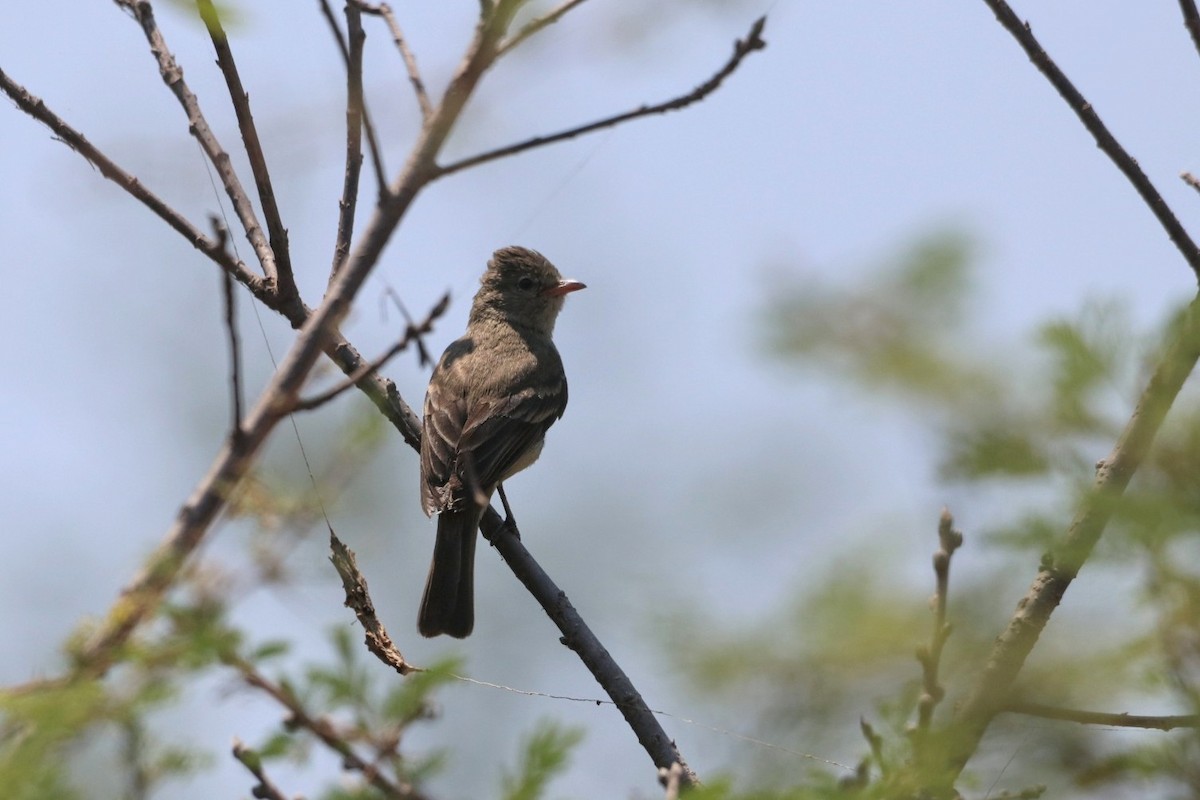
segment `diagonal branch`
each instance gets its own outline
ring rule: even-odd
[[[393,642],[377,615],[369,593],[366,580],[357,567],[355,554],[337,536],[330,527],[330,559],[341,579],[345,595],[344,605],[353,610],[364,632],[364,638],[367,648],[381,661],[403,676],[422,669],[409,663]]]
[[[498,50],[498,56],[502,56],[532,36],[550,25],[555,23],[565,15],[586,0],[566,0],[562,3],[541,16],[532,20],[524,26],[515,34],[504,41]]]
[[[313,410],[329,402],[366,379],[414,341],[420,343],[422,335],[432,331],[434,322],[443,314],[449,305],[450,296],[447,292],[433,307],[422,322],[418,324],[409,323],[403,337],[372,362],[363,365],[339,384],[311,398],[302,400],[298,399],[289,412]]]
[[[1001,24],[1017,41],[1034,64],[1038,68],[1076,114],[1095,139],[1098,146],[1127,178],[1152,212],[1194,272],[1200,277],[1200,250],[1134,158],[1123,148],[1103,123],[1094,109],[1046,52],[1034,36],[1029,25],[1021,21],[1004,0],[983,0],[993,11]]]
[[[684,784],[698,784],[697,776],[687,765],[674,742],[666,733],[631,681],[584,621],[563,591],[554,582],[526,549],[520,537],[492,506],[485,511],[481,524],[482,533],[496,549],[509,567],[563,634],[561,642],[576,653],[617,707],[658,769],[669,769],[677,763],[682,771]]]
[[[365,13],[383,17],[390,30],[395,44],[404,62],[410,82],[414,90],[423,119],[427,119],[433,114],[433,108],[427,92],[413,53],[408,46],[401,29],[389,4],[385,2],[377,5],[359,0],[350,0],[348,7],[353,6]],[[502,48],[498,55],[502,53]]]
[[[412,800],[423,800],[426,796],[410,784],[398,784],[390,780],[372,763],[361,756],[350,743],[327,718],[312,714],[289,687],[272,681],[255,669],[253,664],[234,654],[224,656],[225,663],[238,672],[242,680],[248,685],[265,693],[288,711],[287,726],[304,729],[313,735],[325,746],[340,756],[344,768],[357,772],[385,797]]]
[[[224,77],[239,126],[270,238],[270,248],[275,257],[277,272],[277,289],[281,302],[290,304],[301,301],[291,265],[287,231],[283,224],[269,171],[249,103],[249,97],[243,86],[227,36],[221,24],[219,15],[211,0],[196,0],[199,13],[208,30],[217,55],[217,63]]]
[[[760,17],[752,26],[746,38],[735,42],[733,55],[713,76],[690,92],[670,100],[654,105],[644,105],[636,109],[553,134],[537,137],[460,160],[439,168],[436,177],[441,177],[494,160],[546,145],[566,140],[624,123],[638,118],[682,109],[702,100],[717,89],[729,75],[733,73],[747,56],[753,52],[765,48],[766,44],[761,35],[767,17]]]
[[[94,166],[102,176],[120,186],[215,263],[243,284],[260,300],[270,305],[271,290],[261,277],[251,272],[244,262],[236,259],[227,252],[223,243],[210,238],[128,172],[95,147],[87,138],[50,110],[41,99],[35,96],[0,69],[0,89],[12,99],[20,109],[49,128],[56,137]]]
[[[1179,0],[1181,9],[1186,27],[1199,54],[1200,52],[1200,14],[1194,0]]]
[[[279,278],[275,255],[258,222],[250,199],[234,170],[228,153],[224,150],[208,125],[195,96],[184,81],[183,72],[172,55],[158,27],[149,0],[114,0],[117,4],[130,12],[140,25],[158,64],[161,77],[186,112],[190,131],[214,166],[246,234],[269,282],[277,286]]]

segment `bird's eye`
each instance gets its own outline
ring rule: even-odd
[[[517,286],[521,289],[527,291],[531,289],[535,286],[535,281],[530,277],[526,276],[519,279]]]

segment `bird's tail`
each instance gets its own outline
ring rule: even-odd
[[[430,637],[445,634],[458,638],[465,638],[472,632],[474,620],[473,603],[473,566],[478,527],[481,513],[471,507],[460,511],[445,511],[438,515],[437,535],[433,557],[419,612],[418,629],[423,636]]]

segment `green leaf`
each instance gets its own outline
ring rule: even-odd
[[[568,764],[570,752],[583,740],[583,729],[565,727],[555,722],[547,720],[539,723],[532,733],[526,736],[515,774],[506,773],[502,781],[504,800],[535,800],[542,797],[550,781],[564,770]]]

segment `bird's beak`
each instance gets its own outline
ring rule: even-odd
[[[585,284],[579,281],[567,279],[561,281],[555,285],[542,290],[541,295],[549,297],[557,297],[586,288]]]

